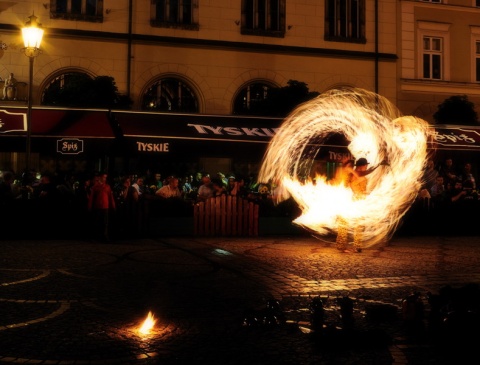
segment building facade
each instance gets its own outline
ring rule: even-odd
[[[208,115],[240,115],[267,92],[269,87],[284,87],[290,79],[306,83],[310,91],[322,92],[337,87],[358,87],[379,93],[408,112],[418,110],[412,103],[416,98],[414,85],[433,85],[414,73],[416,56],[409,54],[405,41],[397,41],[399,28],[402,35],[416,30],[417,18],[422,20],[420,10],[429,15],[428,3],[417,8],[417,2],[386,0],[160,0],[35,0],[31,1],[0,1],[0,75],[4,81],[12,72],[18,83],[16,100],[1,100],[0,106],[5,107],[25,103],[28,78],[28,59],[24,54],[20,29],[34,12],[45,31],[41,53],[35,60],[33,79],[33,105],[38,107],[48,99],[48,89],[66,83],[72,75],[83,74],[90,77],[113,76],[119,92],[131,98],[134,110],[149,112],[172,112]],[[15,154],[17,165],[21,165],[22,146],[2,157],[3,164]],[[37,169],[47,165],[44,161],[40,151],[32,150]],[[464,83],[471,74],[465,71],[458,71]],[[398,62],[399,56],[412,58],[413,65],[406,61]],[[409,18],[413,29],[406,29],[404,16]],[[472,24],[477,10],[472,3]],[[433,97],[430,92],[424,92],[423,99]],[[470,37],[477,35],[473,29]],[[43,123],[41,119],[32,123]]]
[[[400,10],[398,14],[398,56],[400,61],[398,65],[398,82],[397,105],[404,114],[418,116],[432,123],[434,114],[439,104],[452,95],[467,95],[470,101],[474,103],[476,107],[480,106],[480,0],[429,0],[417,1],[403,0],[399,2]]]

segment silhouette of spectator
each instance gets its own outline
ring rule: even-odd
[[[192,176],[188,175],[187,174],[184,178],[184,180],[181,187],[183,195],[186,199],[192,198],[192,195],[194,192],[193,188],[191,184],[192,178]]]
[[[122,178],[121,186],[118,193],[118,207],[119,225],[118,230],[123,234],[132,237],[138,233],[138,225],[139,221],[138,212],[139,207],[138,206],[139,197],[138,190],[132,186],[130,178],[128,176]]]
[[[9,171],[5,171],[4,173],[3,171],[3,178],[1,182],[0,183],[0,203],[9,203],[14,200],[15,196],[14,189],[14,177],[13,173]]]
[[[221,179],[219,178],[213,178],[211,182],[213,190],[213,196],[215,197],[223,195],[227,195],[227,191]]]
[[[227,187],[228,183],[228,180],[222,172],[217,172],[216,177],[218,179],[219,179],[224,187]]]
[[[148,188],[148,189],[151,194],[155,194],[163,185],[162,178],[161,179],[162,176],[160,172],[156,172],[151,179],[147,180],[145,180],[145,184]]]
[[[440,173],[436,170],[434,161],[430,158],[427,162],[422,179],[422,189],[426,189],[430,192],[434,184],[435,184],[436,178],[439,174]]]
[[[197,172],[194,176],[191,182],[191,187],[192,185],[193,190],[198,191],[198,189],[203,183],[203,178],[204,174],[201,173],[203,172]]]
[[[444,178],[444,183],[448,190],[448,186],[452,187],[453,188],[456,182],[458,175],[456,168],[453,163],[453,158],[449,157],[445,159],[444,164],[439,172]]]
[[[181,198],[182,196],[182,192],[180,191],[179,184],[179,180],[177,177],[171,176],[167,179],[168,182],[169,183],[165,185],[156,192],[156,196],[167,199],[170,198]]]
[[[198,189],[197,197],[197,201],[204,201],[212,197],[214,193],[212,184],[210,176],[208,174],[204,174],[202,178],[203,183]]]
[[[115,201],[112,189],[110,185],[107,182],[108,175],[105,173],[101,173],[98,178],[98,179],[92,188],[88,203],[89,211],[91,211],[93,216],[94,233],[96,237],[108,242],[111,239],[110,234],[110,215],[115,211],[116,207]]]
[[[139,198],[140,197],[142,197],[145,191],[144,180],[144,178],[140,176],[135,176],[133,180],[131,180],[131,185],[137,190]]]
[[[462,172],[459,178],[462,182],[464,186],[466,185],[474,190],[476,189],[476,180],[473,174],[472,169],[472,164],[468,162],[464,164],[464,167]]]

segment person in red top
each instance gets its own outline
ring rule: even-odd
[[[110,185],[107,182],[108,175],[106,173],[102,173],[92,188],[89,197],[88,205],[89,211],[91,211],[93,216],[94,232],[96,235],[106,241],[110,241],[109,226],[109,217],[111,211],[115,211],[116,207],[112,189]]]

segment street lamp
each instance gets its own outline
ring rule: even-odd
[[[27,130],[26,153],[26,169],[24,178],[27,179],[23,182],[28,183],[30,176],[31,135],[31,128],[32,120],[31,122],[32,107],[33,99],[32,101],[33,87],[33,70],[34,58],[40,54],[40,46],[44,31],[41,27],[41,24],[37,22],[37,18],[33,13],[22,29],[22,35],[25,47],[23,49],[26,56],[29,57],[29,77],[28,96],[27,119]]]

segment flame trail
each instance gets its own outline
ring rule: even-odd
[[[354,227],[360,225],[365,227],[363,238],[367,247],[390,238],[397,227],[401,219],[413,202],[421,186],[421,177],[427,158],[428,123],[421,119],[410,116],[404,116],[385,98],[362,89],[344,89],[327,92],[312,100],[301,105],[285,119],[279,131],[272,140],[265,155],[259,175],[259,182],[271,182],[277,185],[276,198],[278,202],[286,199],[291,196],[298,204],[303,214],[293,222],[322,235],[337,232],[337,218],[342,217],[349,221],[351,234]],[[312,169],[315,157],[341,134],[347,141],[349,150],[355,159],[366,157],[372,167],[386,160],[389,166],[381,165],[369,175],[367,189],[369,193],[364,200],[355,200],[350,188],[327,179],[327,176],[319,176],[314,182],[312,178]]]

